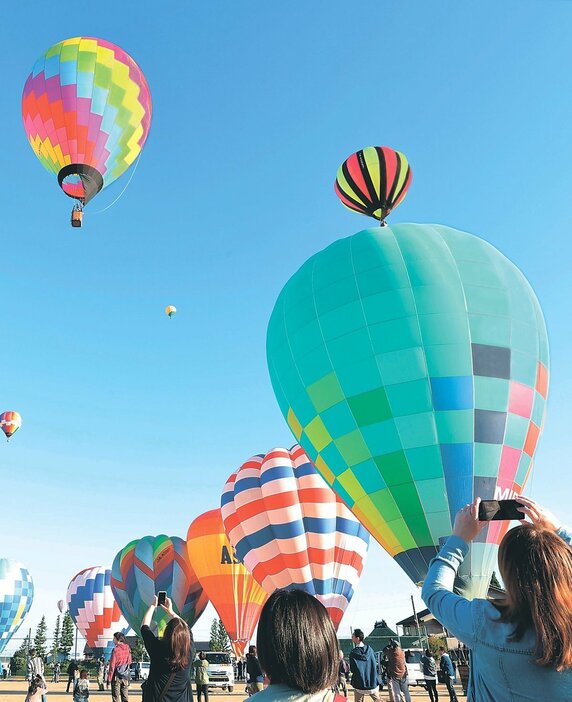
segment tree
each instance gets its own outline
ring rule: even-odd
[[[211,625],[209,646],[212,651],[219,651],[230,652],[231,649],[229,637],[220,619],[214,619]]]
[[[137,636],[135,645],[132,649],[132,657],[134,662],[140,662],[144,660],[146,656],[146,650],[141,637]]]
[[[20,647],[13,655],[10,662],[11,672],[12,675],[26,675],[27,671],[27,663],[30,644],[29,635],[23,641]]]
[[[52,659],[52,663],[55,663],[59,658],[60,647],[61,631],[61,620],[60,615],[58,615],[54,631],[52,648],[51,651]]]
[[[69,612],[66,612],[64,616],[62,625],[59,649],[65,658],[69,658],[74,641],[74,626],[73,621]]]
[[[494,570],[491,577],[490,586],[491,587],[495,587],[501,589],[503,589],[497,577],[497,575],[495,571]]]
[[[46,653],[47,629],[47,625],[45,619],[45,615],[43,615],[37,627],[36,632],[34,639],[34,647],[38,655],[43,659],[45,659]]]

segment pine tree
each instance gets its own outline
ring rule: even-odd
[[[70,654],[74,641],[74,624],[69,612],[66,612],[64,616],[62,625],[59,650],[63,654],[64,658],[68,658]]]
[[[133,661],[138,662],[143,661],[146,654],[146,650],[141,637],[137,636],[135,645],[132,650],[132,655]]]
[[[493,571],[491,578],[490,585],[491,587],[495,587],[501,589],[503,589],[498,579],[495,571]]]
[[[52,648],[51,650],[52,660],[52,664],[59,660],[59,653],[61,634],[61,620],[60,615],[58,615],[54,631]]]
[[[11,673],[13,676],[20,675],[26,675],[26,668],[30,646],[29,636],[26,636],[18,650],[13,655],[10,662]]]
[[[212,651],[221,651],[230,652],[230,640],[226,631],[220,619],[214,619],[211,625],[209,646]]]
[[[38,656],[45,660],[46,653],[47,629],[47,625],[45,619],[45,615],[43,615],[37,627],[36,632],[34,639],[34,646]]]

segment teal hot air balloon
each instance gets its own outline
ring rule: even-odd
[[[534,454],[543,423],[548,384],[548,343],[542,312],[534,293],[522,273],[491,245],[472,235],[440,225],[400,224],[382,229],[369,229],[334,243],[308,260],[281,291],[268,325],[267,348],[269,370],[276,397],[289,426],[322,475],[415,583],[421,583],[441,541],[450,534],[456,510],[476,497],[504,499],[522,491],[531,471]],[[492,522],[481,534],[459,572],[457,590],[469,598],[485,594],[507,522]]]
[[[26,568],[20,563],[3,557],[0,561],[0,654],[23,622],[32,604],[34,593],[34,587],[32,577]]]

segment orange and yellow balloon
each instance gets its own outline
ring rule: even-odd
[[[220,509],[214,509],[199,516],[190,524],[187,534],[187,548],[190,562],[202,587],[218,614],[231,640],[233,651],[237,657],[242,657],[257,625],[262,608],[268,596],[238,558],[225,532]]]
[[[171,318],[177,311],[175,306],[171,305],[170,305],[165,308],[165,314]]]

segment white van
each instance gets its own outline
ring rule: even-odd
[[[214,687],[221,688],[229,692],[233,692],[234,682],[234,668],[230,654],[225,652],[210,652],[205,652],[208,664],[209,687]]]
[[[425,687],[426,685],[422,669],[421,659],[424,654],[424,650],[419,648],[409,648],[404,650],[405,657],[408,676],[408,683],[413,686],[418,685]],[[379,650],[376,654],[378,669],[380,673],[382,669],[383,652]]]
[[[130,668],[130,676],[132,680],[147,680],[149,675],[150,667],[150,662],[143,661],[141,662],[135,662],[131,663]]]

